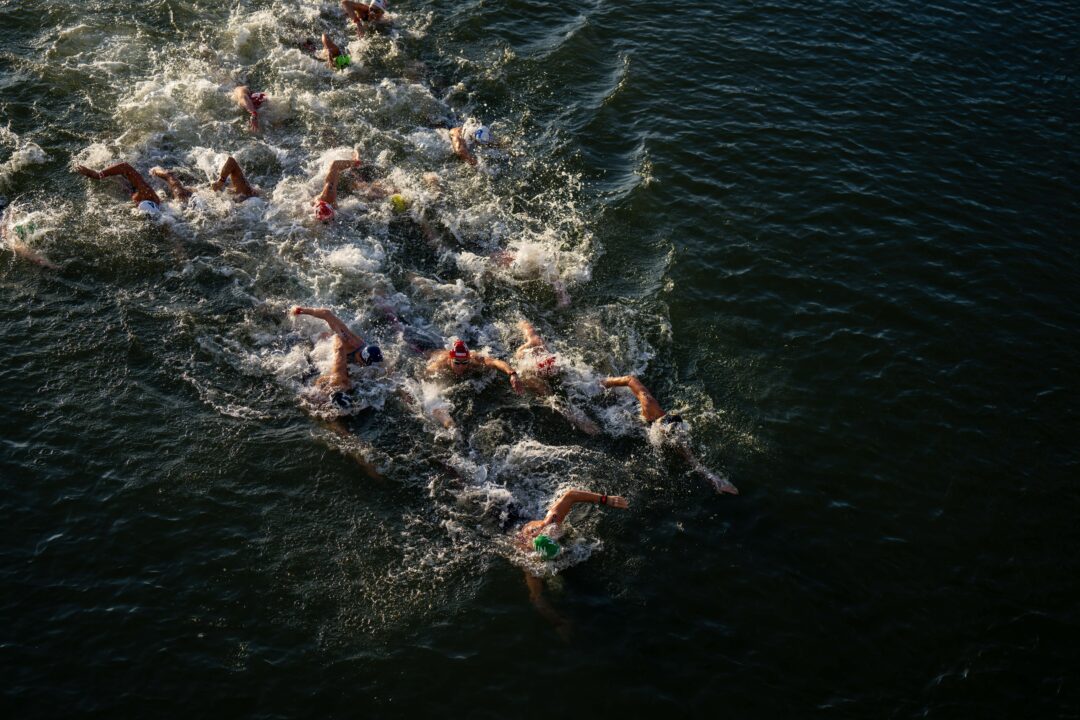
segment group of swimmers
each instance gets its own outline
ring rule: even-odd
[[[470,349],[465,341],[456,337],[445,347],[428,352],[425,376],[459,379],[493,371],[505,375],[513,392],[547,399],[555,394],[554,385],[563,369],[558,354],[552,351],[531,322],[523,320],[517,324],[523,341],[508,361]],[[295,306],[289,312],[291,317],[307,316],[325,322],[330,332],[322,338],[331,342],[331,358],[326,370],[316,377],[311,387],[327,410],[344,416],[355,411],[349,366],[384,367],[383,350],[363,338],[329,309]],[[724,477],[705,468],[690,449],[688,425],[680,415],[666,411],[636,375],[604,377],[598,385],[605,390],[627,387],[639,403],[641,421],[713,484],[717,492],[737,494],[737,489]],[[567,515],[577,503],[590,503],[625,509],[629,504],[624,497],[573,489],[562,493],[551,505],[544,517],[526,523],[516,532],[519,543],[545,559],[553,559],[561,553],[558,538]],[[132,204],[147,214],[159,213],[164,200],[132,165],[122,162],[97,171],[78,164],[75,171],[96,181],[118,176],[130,185]],[[334,160],[327,169],[320,193],[312,199],[312,212],[317,222],[331,222],[336,214],[339,182],[344,172],[362,165],[358,151],[349,159]],[[468,165],[477,165],[475,146],[492,143],[492,132],[485,126],[458,126],[448,131],[452,152]],[[231,156],[226,159],[210,189],[218,193],[227,188],[238,202],[260,195],[260,191],[248,181],[236,160]],[[388,22],[386,0],[372,0],[366,3],[344,0],[340,5],[362,37],[367,25]],[[260,132],[259,112],[272,99],[241,84],[230,93],[236,105],[249,115],[248,125],[252,132]],[[149,173],[165,183],[174,202],[182,205],[193,201],[196,194],[171,171],[155,166]],[[332,70],[346,68],[352,60],[324,33],[322,58]],[[582,412],[566,413],[571,422],[586,434],[596,435],[601,429]],[[446,429],[454,428],[454,420],[444,408],[432,410],[433,418]],[[383,198],[392,190],[369,182],[363,190]]]

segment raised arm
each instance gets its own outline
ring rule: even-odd
[[[159,166],[154,166],[150,171],[151,174],[166,182],[175,198],[182,201],[190,198],[193,193],[190,189],[184,186],[174,173]]]
[[[450,130],[451,145],[454,152],[458,157],[467,163],[474,166],[478,163],[476,157],[469,151],[467,143],[463,136],[461,127],[455,127]]]
[[[159,197],[140,174],[129,164],[125,162],[108,167],[101,171],[95,171],[79,164],[75,170],[86,177],[98,180],[114,176],[120,176],[128,182],[133,191],[131,198],[132,202],[136,204],[146,200],[161,204]]]
[[[336,160],[331,163],[328,169],[324,182],[323,190],[317,199],[331,205],[335,205],[337,198],[337,186],[342,172],[352,167],[358,167],[360,162],[358,153],[355,152],[353,160]]]
[[[341,6],[347,16],[356,26],[357,34],[361,39],[364,35],[363,23],[369,19],[370,13],[367,5],[349,0],[342,0]]]
[[[528,320],[523,320],[518,323],[518,328],[522,333],[524,340],[523,344],[515,351],[515,359],[519,360],[523,358],[526,352],[532,348],[545,348],[545,344],[533,325]]]
[[[251,93],[249,89],[246,85],[241,85],[234,89],[233,94],[233,99],[240,108],[249,113],[250,118],[249,125],[250,129],[254,132],[259,132],[258,115],[258,107],[254,101]]]
[[[230,155],[221,168],[218,179],[212,185],[212,189],[216,191],[223,189],[227,181],[232,181],[232,190],[236,196],[245,199],[258,195],[258,191],[248,182],[236,160]]]
[[[337,69],[339,67],[344,67],[348,65],[349,56],[345,54],[341,63],[336,62],[337,57],[343,55],[340,49],[325,32],[321,38],[327,57],[327,63],[331,70]]]
[[[640,403],[642,418],[648,423],[663,417],[666,413],[644,385],[635,375],[606,378],[600,382],[605,388],[618,387],[628,387]]]
[[[507,375],[512,388],[515,392],[520,394],[524,389],[516,371],[506,362],[499,359],[487,357],[480,357],[479,359],[485,367],[497,369]]]
[[[329,310],[325,308],[309,308],[297,306],[291,309],[291,314],[295,316],[302,315],[307,315],[322,320],[327,323],[331,330],[343,340],[353,346],[362,346],[366,344],[363,338],[354,332],[341,320],[337,317]]]
[[[628,502],[623,496],[611,496],[575,489],[564,492],[552,505],[543,521],[544,525],[563,522],[570,511],[577,503],[594,503],[624,509],[628,507]]]

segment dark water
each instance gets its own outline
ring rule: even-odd
[[[1077,8],[1069,2],[814,3],[493,1],[393,3],[397,29],[354,45],[351,71],[331,76],[294,49],[304,35],[349,32],[332,2],[0,2],[0,191],[31,230],[28,243],[60,268],[46,271],[5,249],[1,256],[2,452],[3,703],[12,717],[129,716],[311,717],[621,715],[628,717],[1080,717],[1077,398],[1078,257]],[[414,397],[420,362],[378,305],[433,335],[461,334],[506,354],[518,343],[512,323],[528,316],[565,356],[596,373],[638,372],[664,405],[686,411],[704,463],[727,472],[743,494],[720,497],[674,456],[653,450],[640,434],[627,396],[579,396],[606,432],[589,438],[542,404],[514,397],[498,382],[449,392],[461,434],[450,438],[386,387],[342,439],[303,412],[296,366],[316,329],[284,319],[294,303],[329,305],[382,344]],[[180,166],[201,182],[223,153],[234,153],[269,198],[261,206],[214,210],[161,228],[133,215],[121,192],[71,174],[71,162]],[[333,228],[314,228],[304,209],[329,151],[356,146],[451,234],[449,255],[430,250],[410,220],[351,200]],[[534,513],[570,485],[628,496],[629,511],[587,512],[574,520],[577,554],[553,575],[509,549],[493,517],[512,504]],[[508,143],[474,172],[447,156],[431,128],[470,116],[486,119]],[[255,139],[222,92],[243,80],[268,89],[279,113]],[[536,265],[474,272],[474,259],[509,244]],[[522,567],[546,577],[541,612],[531,603]],[[445,192],[425,195],[421,172],[439,172]],[[351,457],[359,453],[379,467],[383,479],[368,478]],[[573,303],[557,308],[555,282],[566,282]],[[433,296],[411,279],[438,278]]]

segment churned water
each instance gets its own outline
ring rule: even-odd
[[[0,1],[0,194],[5,207],[0,265],[3,705],[12,717],[611,717],[1080,717],[1078,402],[1078,13],[1075,3],[949,0],[934,3],[543,0],[393,1],[392,26],[357,37],[336,3],[299,0]],[[424,377],[424,352],[458,336],[500,358],[514,353],[520,320],[532,321],[557,355],[563,378],[552,400],[514,395],[498,373],[453,386]],[[388,370],[355,370],[355,413],[336,425],[309,387],[330,357],[321,322],[287,315],[293,304],[327,306],[385,351]],[[718,495],[705,477],[643,429],[630,393],[599,388],[598,378],[637,373],[665,407],[685,415],[701,463],[739,486],[740,496]],[[511,531],[570,486],[628,497],[630,508],[575,511],[560,559],[547,564],[515,547]],[[118,184],[85,180],[72,168],[122,162],[175,169],[198,197],[150,219],[136,212]],[[343,192],[336,220],[323,226],[310,217],[328,163],[359,151],[366,178],[400,193],[404,207],[372,193]],[[499,140],[472,168],[451,155],[448,128],[485,122]],[[208,187],[230,154],[262,193],[241,205]],[[240,83],[269,94],[257,135],[227,95]],[[348,50],[353,64],[334,73],[308,52],[323,31]]]

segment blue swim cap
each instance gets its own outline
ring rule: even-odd
[[[473,134],[475,140],[480,143],[490,143],[492,140],[492,134],[490,130],[487,126],[481,126],[475,130]]]
[[[383,356],[379,347],[375,345],[368,345],[361,349],[360,355],[363,360],[369,365],[383,362]]]

